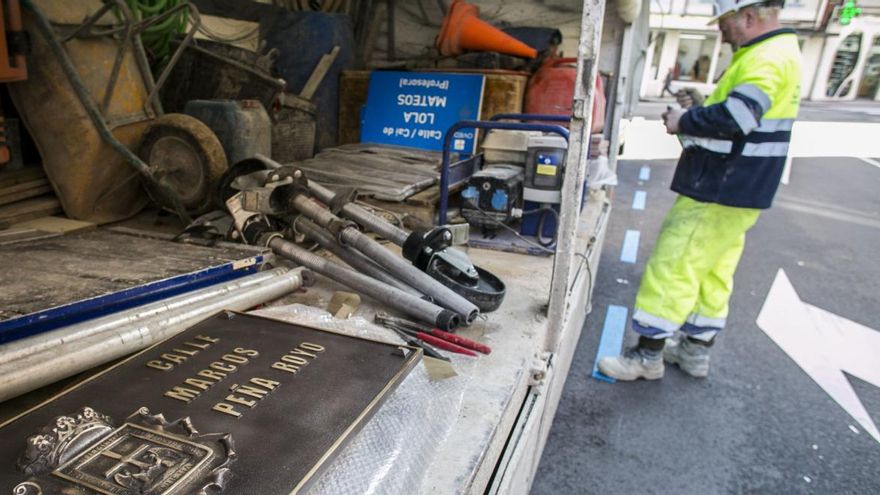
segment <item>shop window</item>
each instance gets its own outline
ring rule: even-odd
[[[878,87],[880,87],[880,36],[875,36],[866,62],[858,92],[858,97],[874,99],[878,92]]]
[[[845,95],[850,91],[852,84],[852,80],[847,80],[855,68],[859,58],[862,37],[861,33],[848,35],[839,46],[828,77],[828,82],[826,92],[826,96],[841,96]]]
[[[689,33],[682,33],[680,36],[678,53],[673,71],[673,78],[680,81],[709,82],[711,62],[716,42],[716,35]]]

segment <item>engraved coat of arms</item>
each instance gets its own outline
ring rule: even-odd
[[[28,438],[25,450],[18,462],[19,469],[32,477],[13,488],[13,495],[38,495],[54,493],[129,495],[207,494],[221,492],[232,474],[228,466],[235,460],[234,445],[230,434],[200,434],[187,417],[169,423],[161,414],[151,414],[147,408],[141,408],[127,418],[124,424],[114,428],[111,418],[85,406],[78,413],[59,417],[35,435]]]

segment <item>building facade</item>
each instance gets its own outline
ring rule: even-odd
[[[840,7],[828,13],[829,19],[824,31],[825,37],[816,71],[816,75],[809,93],[810,98],[816,100],[848,100],[863,99],[880,101],[880,0],[863,0],[856,3],[862,13],[845,26],[838,22]]]
[[[803,55],[803,74],[801,95],[803,99],[828,100],[880,99],[880,0],[856,0],[861,13],[847,25],[842,25],[839,20],[840,0],[787,0],[782,13],[783,25],[797,30]],[[652,2],[650,20],[651,36],[648,48],[640,96],[647,99],[667,96],[684,87],[692,87],[707,95],[729,65],[732,54],[729,45],[721,43],[720,34],[715,25],[708,24],[712,16],[712,0],[657,0]]]

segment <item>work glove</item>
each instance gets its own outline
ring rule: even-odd
[[[692,107],[697,107],[702,106],[704,99],[703,95],[693,88],[684,88],[677,91],[675,95],[678,103],[684,109],[688,109]]]

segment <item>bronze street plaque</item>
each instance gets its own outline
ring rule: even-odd
[[[421,357],[420,351],[249,315],[222,313],[136,355],[93,378],[0,426],[0,495],[79,494],[207,494],[264,495],[297,493],[307,488],[399,384]]]

